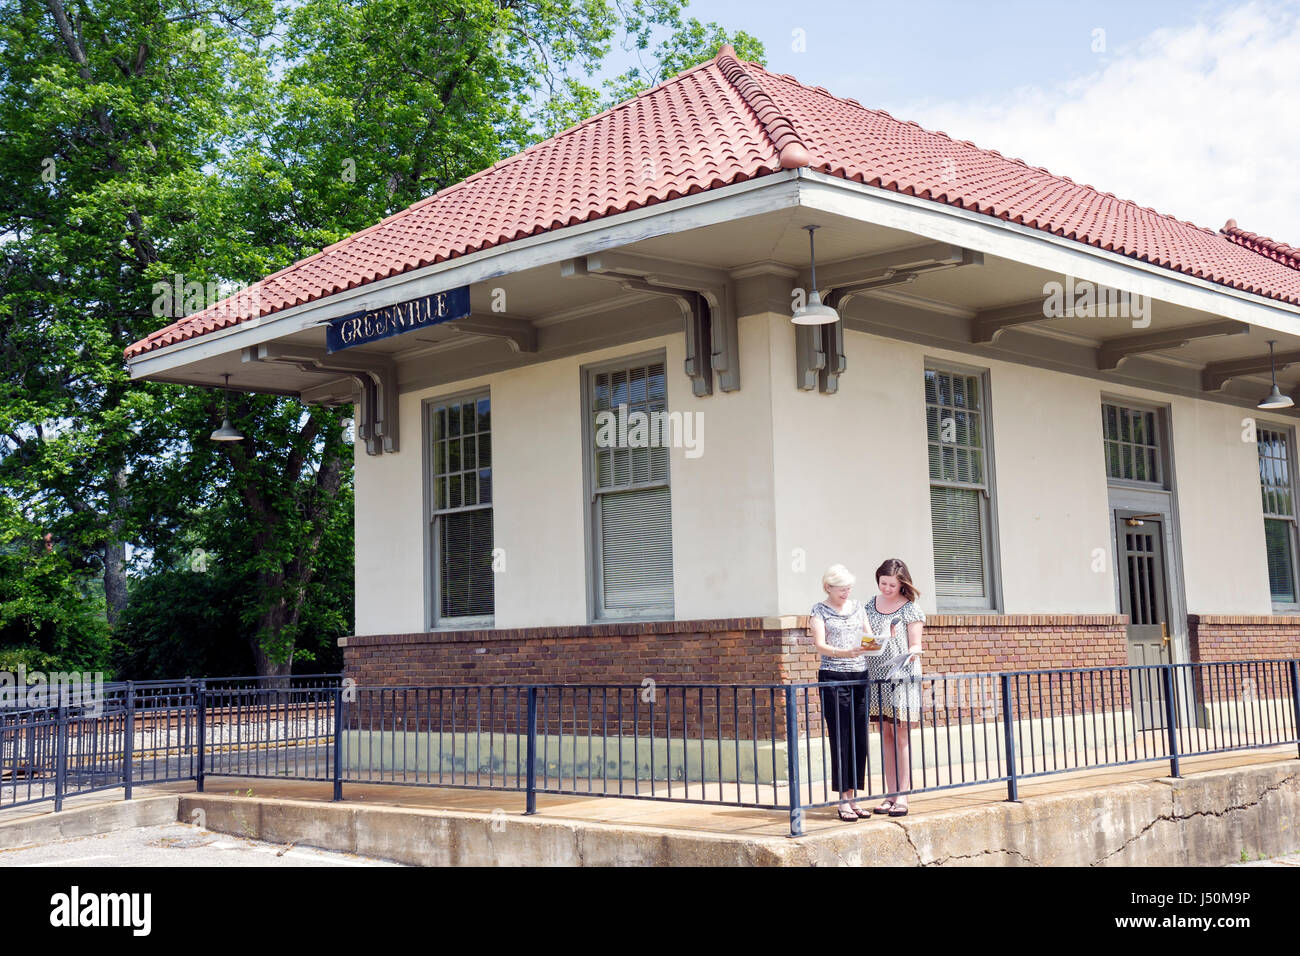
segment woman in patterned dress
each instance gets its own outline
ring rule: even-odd
[[[877,570],[875,575],[880,593],[865,606],[867,620],[875,634],[886,635],[883,651],[878,655],[866,658],[870,684],[869,701],[870,719],[878,721],[881,728],[881,752],[888,798],[873,812],[898,817],[908,813],[908,797],[898,793],[911,788],[910,732],[919,720],[921,707],[919,658],[925,614],[914,602],[919,595],[905,563],[898,559],[887,559]],[[905,677],[886,682],[888,663],[904,653],[909,653]]]
[[[822,582],[827,598],[813,606],[809,618],[809,627],[814,645],[822,655],[817,681],[823,685],[820,689],[822,713],[830,744],[832,785],[842,799],[838,809],[840,820],[853,821],[870,816],[871,810],[854,805],[857,790],[866,788],[865,766],[869,739],[866,703],[868,687],[865,683],[867,668],[861,645],[865,621],[863,605],[848,598],[856,578],[842,565],[834,565],[825,572]]]

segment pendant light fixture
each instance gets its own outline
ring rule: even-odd
[[[229,418],[228,407],[229,374],[225,374],[225,391],[223,395],[223,421],[221,427],[211,433],[210,439],[214,441],[242,441],[244,437],[232,424]]]
[[[811,288],[804,306],[794,311],[791,321],[797,325],[826,325],[838,321],[840,317],[834,308],[822,304],[817,289],[815,266],[815,253],[813,233],[819,227],[815,225],[803,226],[809,233],[810,246]]]
[[[1270,393],[1256,405],[1258,409],[1281,409],[1293,407],[1294,401],[1287,395],[1281,393],[1277,384],[1274,351],[1275,340],[1268,340],[1270,351],[1270,363],[1272,378],[1272,388]]]

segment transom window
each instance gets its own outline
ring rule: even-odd
[[[938,368],[925,369],[925,390],[932,525],[937,596],[943,608],[993,608],[992,555],[992,518],[987,456],[986,411],[982,376]]]
[[[483,395],[434,404],[430,407],[432,531],[435,605],[438,621],[492,617],[494,610],[491,417],[489,396]]]
[[[1103,431],[1107,473],[1109,478],[1163,485],[1164,478],[1157,415],[1155,411],[1104,403],[1102,407]]]
[[[1270,590],[1273,603],[1291,605],[1297,604],[1296,577],[1296,518],[1291,461],[1291,434],[1289,430],[1258,428],[1256,433]]]

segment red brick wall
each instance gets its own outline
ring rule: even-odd
[[[936,614],[927,619],[923,640],[925,668],[936,672],[951,673],[975,671],[1013,671],[1118,666],[1127,666],[1126,617],[1121,615],[960,615]]]
[[[784,697],[779,691],[682,690],[678,684],[774,684],[815,682],[820,660],[806,632],[806,616],[667,622],[630,622],[583,626],[362,636],[344,639],[345,673],[361,686],[476,686],[533,683],[623,685],[622,690],[597,693],[589,707],[585,691],[555,690],[542,702],[543,716],[567,733],[612,732],[621,714],[627,734],[634,716],[642,733],[651,719],[667,733],[689,728],[689,736],[754,732],[784,738]],[[1124,617],[1110,615],[938,615],[929,618],[923,639],[925,672],[951,674],[1126,665]],[[477,690],[439,696],[363,693],[358,719],[375,725],[488,726],[514,731],[520,700],[503,692],[487,695]],[[1122,682],[1020,679],[1018,715],[1074,712],[1084,707],[1110,708],[1129,699]],[[923,702],[928,714],[934,705],[950,719],[993,715],[1001,705],[995,681],[967,679],[926,683]],[[819,700],[814,691],[798,701],[800,727],[820,731]],[[656,682],[652,715],[650,705],[646,679]]]
[[[785,701],[780,689],[735,693],[676,686],[683,684],[780,684],[788,679],[783,664],[803,632],[780,627],[794,621],[746,618],[681,622],[631,622],[583,626],[424,633],[351,637],[344,642],[345,674],[363,688],[384,685],[500,685],[530,683],[621,686],[621,690],[595,691],[589,705],[586,690],[552,689],[539,700],[539,729],[571,733],[616,733],[621,717],[624,734],[648,733],[652,722],[664,734],[689,730],[688,737],[735,734],[784,737]],[[491,698],[476,691],[432,697],[363,694],[357,712],[362,723],[383,721],[447,727],[485,720],[490,707],[493,727],[513,733],[517,723],[517,698]]]
[[[1300,616],[1238,616],[1189,614],[1189,635],[1192,661],[1208,663],[1300,659]],[[1198,668],[1198,688],[1205,701],[1247,702],[1260,697],[1285,697],[1291,695],[1290,670],[1286,663],[1260,664],[1227,663],[1223,666]]]

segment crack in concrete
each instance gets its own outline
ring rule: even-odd
[[[908,842],[916,856],[918,866],[924,867],[926,864],[922,861],[919,849],[913,841],[908,827],[899,822],[893,824],[900,828],[904,834]]]
[[[893,824],[902,830],[917,859],[917,865],[921,867],[940,866],[952,860],[967,859],[983,856],[1002,854],[1007,854],[1017,856],[1031,866],[1040,866],[1019,851],[1010,849],[985,849],[977,853],[952,855],[927,862],[923,861],[918,847],[912,839],[909,828],[900,822]]]
[[[1145,826],[1135,835],[1127,840],[1120,846],[1100,859],[1092,862],[1088,866],[1098,866],[1125,850],[1158,824],[1164,822],[1178,822],[1201,816],[1221,817],[1229,813],[1252,808],[1256,806],[1270,793],[1280,789],[1300,777],[1294,774],[1284,778],[1276,784],[1265,788],[1255,799],[1245,804],[1230,806],[1220,810],[1200,810],[1184,814],[1161,814]]]
[[[978,853],[954,855],[932,861],[924,866],[940,866],[952,860],[970,859],[981,856],[1004,854],[1012,855],[1018,857],[1030,866],[1041,866],[1019,851],[1011,849],[1000,848],[998,849],[985,849]]]

